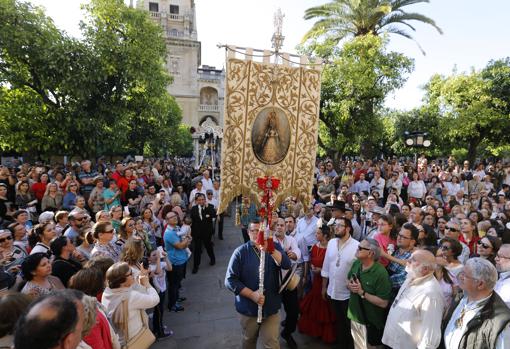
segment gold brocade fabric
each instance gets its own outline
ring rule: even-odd
[[[232,200],[239,195],[249,196],[258,203],[261,194],[257,186],[256,178],[270,175],[281,180],[275,201],[276,206],[288,196],[297,196],[305,205],[310,203],[316,157],[321,74],[320,66],[296,67],[229,58],[227,64],[225,107],[224,136],[222,144],[221,177],[222,188],[218,212],[223,212]]]

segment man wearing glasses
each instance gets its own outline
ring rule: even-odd
[[[507,348],[510,343],[510,310],[497,293],[493,291],[497,278],[496,268],[487,260],[477,257],[468,260],[458,278],[460,286],[464,293],[464,297],[455,309],[447,325],[444,335],[445,349],[472,348],[491,348],[498,349]]]
[[[496,263],[496,268],[499,273],[499,279],[496,284],[494,290],[510,308],[510,244],[503,244],[500,248],[497,254],[495,259]]]
[[[79,235],[80,235],[82,227],[84,226],[85,220],[85,216],[82,212],[74,211],[76,212],[71,212],[68,217],[70,226],[64,233],[64,236],[68,237],[70,239],[72,243],[76,245],[76,240]]]
[[[403,225],[397,237],[397,250],[391,255],[388,254],[381,250],[381,255],[390,261],[390,263],[387,268],[390,275],[390,279],[392,284],[392,292],[393,298],[397,294],[400,288],[406,280],[407,274],[406,267],[413,252],[418,239],[419,233],[418,229],[412,223],[407,223]]]
[[[380,248],[378,242],[373,239],[368,238],[360,242],[356,255],[357,259],[353,264],[348,274],[348,282],[347,286],[351,292],[348,309],[348,316],[351,321],[351,333],[354,340],[354,349],[364,349],[373,346],[381,345],[381,341],[385,323],[385,314],[391,294],[391,283],[387,271],[381,264],[377,262],[380,256]]]

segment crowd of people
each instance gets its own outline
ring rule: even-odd
[[[236,296],[234,305],[241,318],[243,348],[255,348],[259,338],[267,348],[279,348],[280,336],[290,348],[298,348],[293,334],[297,331],[342,348],[510,348],[510,165],[501,161],[457,164],[454,158],[432,162],[421,156],[416,163],[394,159],[373,161],[318,161],[313,192],[314,201],[307,206],[290,196],[273,212],[271,229],[274,237],[274,250],[257,243],[258,231],[265,228],[258,215],[257,205],[247,197],[239,198],[236,215],[245,242],[235,249],[228,265],[225,284]],[[216,214],[221,186],[208,170],[194,171],[186,159],[109,163],[100,160],[93,164],[89,161],[61,166],[20,164],[0,167],[0,315],[0,347],[31,348],[147,348],[152,342],[173,335],[163,321],[164,311],[183,312],[187,300],[180,292],[189,262],[192,275],[200,272],[203,248],[211,265],[216,264],[213,236],[223,240],[223,215]],[[259,293],[260,251],[265,252],[264,291]],[[258,307],[262,306],[263,323],[257,323]],[[279,318],[283,307],[285,319]]]
[[[415,161],[393,159],[372,161],[344,161],[335,164],[330,160],[318,161],[313,192],[315,200],[307,207],[291,196],[273,214],[271,227],[264,227],[254,203],[244,197],[239,207],[240,222],[245,243],[235,250],[228,265],[225,286],[235,294],[236,311],[240,313],[244,348],[256,348],[257,340],[261,340],[265,348],[278,348],[281,336],[290,348],[299,347],[292,335],[297,330],[340,348],[402,348],[510,348],[510,163],[482,161],[472,166],[467,160],[458,164],[454,158],[430,161],[423,156]],[[275,247],[274,252],[256,238],[259,228],[274,231]],[[259,292],[259,267],[262,250],[272,253],[265,253],[264,292]],[[288,273],[299,276],[299,282],[282,286],[278,279],[285,280]],[[258,305],[263,307],[263,322],[257,325]],[[282,304],[286,319],[280,319]]]
[[[215,264],[213,233],[223,240],[223,215],[215,215],[219,197],[219,182],[213,179],[209,170],[194,171],[189,159],[109,163],[100,160],[93,164],[88,160],[73,164],[49,166],[24,163],[0,167],[0,315],[0,348],[50,348],[147,349],[155,340],[169,337],[174,333],[163,323],[164,311],[183,312],[186,298],[179,293],[190,255],[194,254],[192,274],[199,271],[202,247],[206,249],[210,266]]]

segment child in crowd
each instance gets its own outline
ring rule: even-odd
[[[172,265],[167,257],[167,253],[160,247],[159,248],[152,250],[149,256],[149,270],[152,284],[159,294],[160,300],[159,304],[155,306],[153,316],[153,331],[158,338],[164,338],[172,335],[174,331],[165,331],[165,328],[163,324],[163,315],[165,295],[167,289],[165,271],[168,272],[172,270]]]
[[[182,242],[185,238],[186,239],[192,240],[191,233],[191,227],[192,221],[190,216],[186,216],[183,221],[183,223],[181,227],[179,232],[177,234],[181,239]],[[186,248],[186,252],[188,256],[188,259],[191,255],[191,250],[188,248]]]

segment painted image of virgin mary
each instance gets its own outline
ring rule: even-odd
[[[275,110],[272,110],[265,114],[266,118],[259,119],[264,116],[262,113],[258,116],[254,126],[253,135],[253,147],[255,154],[259,160],[267,164],[276,164],[284,159],[289,146],[288,123],[285,115],[279,116]],[[282,127],[280,120],[283,120],[286,125],[288,127]]]

